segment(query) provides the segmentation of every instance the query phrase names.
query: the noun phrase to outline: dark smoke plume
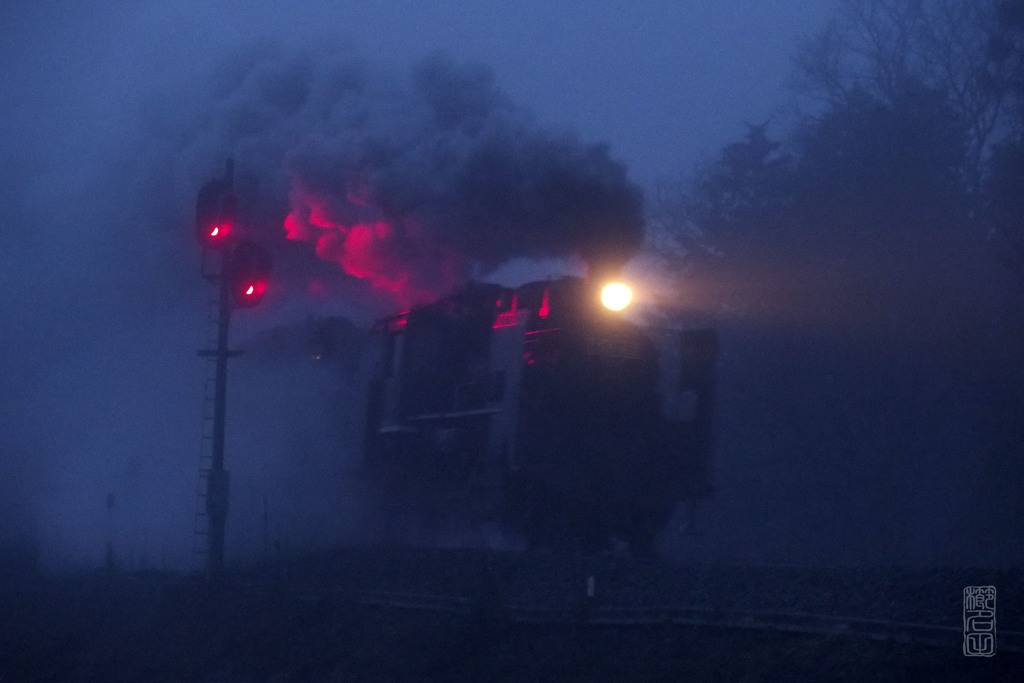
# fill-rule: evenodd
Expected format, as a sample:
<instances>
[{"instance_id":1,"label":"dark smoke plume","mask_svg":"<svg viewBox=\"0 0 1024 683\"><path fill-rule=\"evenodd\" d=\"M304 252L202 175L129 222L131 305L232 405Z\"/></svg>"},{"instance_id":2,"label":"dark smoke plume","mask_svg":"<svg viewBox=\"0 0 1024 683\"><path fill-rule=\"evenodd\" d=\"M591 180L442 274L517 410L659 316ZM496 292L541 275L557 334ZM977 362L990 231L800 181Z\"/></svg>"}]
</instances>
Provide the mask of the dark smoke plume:
<instances>
[{"instance_id":1,"label":"dark smoke plume","mask_svg":"<svg viewBox=\"0 0 1024 683\"><path fill-rule=\"evenodd\" d=\"M584 144L572 135L547 132L498 90L488 69L455 64L439 55L420 63L405 80L392 79L350 58L317 59L253 54L222 80L222 102L209 129L220 131L226 153L236 156L241 173L260 175L244 202L259 207L250 221L279 232L282 219L288 239L312 242L319 257L340 264L347 274L366 279L406 303L432 298L515 257L553 258L580 255L593 266L614 267L622 264L638 248L643 236L642 195L604 145ZM280 207L282 181L287 184L287 208Z\"/></svg>"}]
</instances>

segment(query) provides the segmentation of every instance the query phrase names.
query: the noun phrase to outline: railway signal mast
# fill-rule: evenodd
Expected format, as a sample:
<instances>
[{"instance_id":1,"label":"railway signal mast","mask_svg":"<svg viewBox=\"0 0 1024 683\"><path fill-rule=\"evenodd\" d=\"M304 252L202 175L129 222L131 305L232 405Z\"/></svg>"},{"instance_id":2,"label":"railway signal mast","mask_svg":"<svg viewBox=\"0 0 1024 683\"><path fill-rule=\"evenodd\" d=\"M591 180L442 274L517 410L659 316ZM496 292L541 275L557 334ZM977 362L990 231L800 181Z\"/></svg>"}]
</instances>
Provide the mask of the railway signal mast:
<instances>
[{"instance_id":1,"label":"railway signal mast","mask_svg":"<svg viewBox=\"0 0 1024 683\"><path fill-rule=\"evenodd\" d=\"M216 348L200 350L199 355L216 360L213 382L212 414L204 414L203 438L210 441L209 461L204 460L201 477L205 479L205 488L199 492L205 504L196 513L206 515L205 531L197 528L197 533L205 533L206 572L209 578L216 579L223 573L225 527L229 496L229 473L224 467L224 443L226 406L227 360L240 352L228 350L229 327L232 310L238 307L251 307L258 304L267 290L271 259L267 251L253 242L237 239L236 222L238 203L233 190L233 161L228 158L224 177L205 184L198 193L196 217L196 235L203 248L203 276L219 283ZM219 263L213 273L206 270L209 250L219 254Z\"/></svg>"}]
</instances>

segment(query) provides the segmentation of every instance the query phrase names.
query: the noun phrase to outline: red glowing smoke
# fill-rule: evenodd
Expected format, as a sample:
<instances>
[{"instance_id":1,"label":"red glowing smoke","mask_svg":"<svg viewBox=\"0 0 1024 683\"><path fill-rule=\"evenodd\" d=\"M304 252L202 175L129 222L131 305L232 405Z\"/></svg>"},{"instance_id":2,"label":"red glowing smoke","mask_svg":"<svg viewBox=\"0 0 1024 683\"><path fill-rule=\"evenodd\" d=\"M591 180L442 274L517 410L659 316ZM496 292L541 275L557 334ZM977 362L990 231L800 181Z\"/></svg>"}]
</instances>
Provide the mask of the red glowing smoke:
<instances>
[{"instance_id":1,"label":"red glowing smoke","mask_svg":"<svg viewBox=\"0 0 1024 683\"><path fill-rule=\"evenodd\" d=\"M285 219L285 231L289 239L315 243L315 253L319 258L339 264L347 274L366 280L375 288L386 292L402 304L411 305L430 301L462 281L469 267L469 259L454 249L439 243L430 232L417 225L412 217L392 222L381 218L364 222L351 222L333 218L317 200L304 193L295 193L292 210Z\"/></svg>"},{"instance_id":2,"label":"red glowing smoke","mask_svg":"<svg viewBox=\"0 0 1024 683\"><path fill-rule=\"evenodd\" d=\"M258 169L260 187L279 187L285 169L288 182L285 229L288 239L309 242L317 257L336 263L349 275L363 279L407 305L433 299L514 258L556 258L581 256L591 264L621 264L637 249L643 237L642 195L603 145L584 144L574 136L541 130L532 118L498 90L489 71L435 57L415 67L409 79L392 81L352 60L282 59L276 55L252 66L227 97L222 126L237 138L239 166Z\"/></svg>"}]
</instances>

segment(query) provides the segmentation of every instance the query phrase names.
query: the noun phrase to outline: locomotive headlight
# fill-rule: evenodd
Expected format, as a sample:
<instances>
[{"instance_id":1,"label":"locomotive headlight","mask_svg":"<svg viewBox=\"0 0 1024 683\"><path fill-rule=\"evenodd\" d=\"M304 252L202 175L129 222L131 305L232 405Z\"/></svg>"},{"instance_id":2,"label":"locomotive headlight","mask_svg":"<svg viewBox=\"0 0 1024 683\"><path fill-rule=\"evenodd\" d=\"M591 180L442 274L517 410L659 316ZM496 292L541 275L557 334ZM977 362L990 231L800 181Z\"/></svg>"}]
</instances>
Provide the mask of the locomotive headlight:
<instances>
[{"instance_id":1,"label":"locomotive headlight","mask_svg":"<svg viewBox=\"0 0 1024 683\"><path fill-rule=\"evenodd\" d=\"M630 303L632 296L631 290L625 285L621 283L612 283L605 286L601 294L601 300L604 306L613 311L620 311L626 308Z\"/></svg>"}]
</instances>

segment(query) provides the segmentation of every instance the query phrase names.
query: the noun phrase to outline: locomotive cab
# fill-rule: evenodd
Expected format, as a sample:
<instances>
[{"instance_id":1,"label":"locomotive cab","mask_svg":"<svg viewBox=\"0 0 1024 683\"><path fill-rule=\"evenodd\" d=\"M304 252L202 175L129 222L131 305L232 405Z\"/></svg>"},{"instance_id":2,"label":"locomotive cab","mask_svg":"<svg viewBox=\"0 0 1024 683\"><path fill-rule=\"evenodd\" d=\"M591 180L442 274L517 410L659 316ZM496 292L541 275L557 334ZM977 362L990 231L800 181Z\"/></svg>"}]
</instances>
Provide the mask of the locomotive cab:
<instances>
[{"instance_id":1,"label":"locomotive cab","mask_svg":"<svg viewBox=\"0 0 1024 683\"><path fill-rule=\"evenodd\" d=\"M581 278L563 278L511 288L475 283L452 297L382 320L377 326L383 352L371 386L365 453L366 469L391 503L428 519L458 517L470 522L496 521L537 545L603 546L616 536L636 549L647 553L679 501L706 495L709 439L696 438L710 427L711 384L686 383L681 371L674 393L693 395L704 410L666 416L667 402L659 389L659 350L644 330L604 306ZM699 361L712 369L714 351Z\"/></svg>"}]
</instances>

